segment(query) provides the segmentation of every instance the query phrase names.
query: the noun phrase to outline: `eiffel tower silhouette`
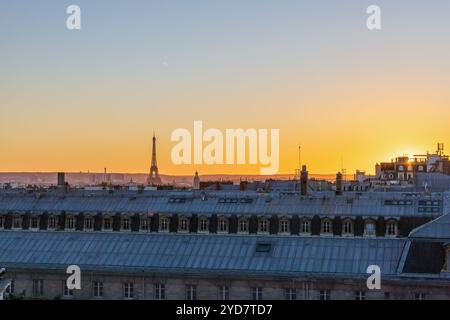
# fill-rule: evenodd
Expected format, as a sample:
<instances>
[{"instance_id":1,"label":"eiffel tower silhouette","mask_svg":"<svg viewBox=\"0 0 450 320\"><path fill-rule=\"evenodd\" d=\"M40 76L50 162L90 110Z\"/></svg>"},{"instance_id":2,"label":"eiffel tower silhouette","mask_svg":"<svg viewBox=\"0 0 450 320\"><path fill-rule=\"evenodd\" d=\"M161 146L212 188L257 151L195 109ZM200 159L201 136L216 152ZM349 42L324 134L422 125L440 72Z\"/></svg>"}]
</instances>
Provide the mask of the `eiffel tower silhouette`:
<instances>
[{"instance_id":1,"label":"eiffel tower silhouette","mask_svg":"<svg viewBox=\"0 0 450 320\"><path fill-rule=\"evenodd\" d=\"M150 172L147 179L147 184L150 185L161 185L162 183L161 179L159 175L158 170L156 156L156 139L155 134L153 134L152 155L152 159L151 163Z\"/></svg>"}]
</instances>

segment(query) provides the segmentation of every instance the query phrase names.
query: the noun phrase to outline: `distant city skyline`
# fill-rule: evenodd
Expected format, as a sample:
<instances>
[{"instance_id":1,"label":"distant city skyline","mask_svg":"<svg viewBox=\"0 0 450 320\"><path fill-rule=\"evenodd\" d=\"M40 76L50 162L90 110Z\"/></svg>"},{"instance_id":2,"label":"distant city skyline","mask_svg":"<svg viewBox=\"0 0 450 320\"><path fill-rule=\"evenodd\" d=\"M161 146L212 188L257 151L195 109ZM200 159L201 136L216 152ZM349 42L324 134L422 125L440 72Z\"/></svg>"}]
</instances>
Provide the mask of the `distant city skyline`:
<instances>
[{"instance_id":1,"label":"distant city skyline","mask_svg":"<svg viewBox=\"0 0 450 320\"><path fill-rule=\"evenodd\" d=\"M440 141L450 148L450 44L443 39L450 39L450 2L446 0L429 2L348 0L340 2L300 0L285 1L233 0L219 2L198 0L144 1L41 1L8 0L0 2L0 36L3 40L0 55L0 172L55 172L104 171L130 173L148 173L151 160L151 139L154 131L158 139L158 167L161 174L190 175L197 171L201 174L259 174L260 165L174 165L169 154L175 143L170 141L171 132L177 128L191 128L194 120L202 120L207 128L280 128L280 159L279 174L293 174L298 167L298 145L302 146L302 160L310 172L332 174L344 167L349 174L358 169L374 173L375 162L386 161L400 155L433 152ZM65 24L66 9L69 4L79 4L82 14L82 30L68 31ZM383 25L379 32L366 29L366 7L375 3L381 7Z\"/></svg>"}]
</instances>

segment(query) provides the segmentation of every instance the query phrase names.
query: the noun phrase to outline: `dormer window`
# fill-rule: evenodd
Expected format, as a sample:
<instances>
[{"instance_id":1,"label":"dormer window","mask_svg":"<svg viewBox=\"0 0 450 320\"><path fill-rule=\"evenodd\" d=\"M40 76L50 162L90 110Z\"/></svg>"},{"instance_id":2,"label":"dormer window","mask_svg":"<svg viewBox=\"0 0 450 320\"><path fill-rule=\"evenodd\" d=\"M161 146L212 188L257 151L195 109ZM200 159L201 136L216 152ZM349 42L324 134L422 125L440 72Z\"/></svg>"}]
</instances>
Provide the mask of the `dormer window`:
<instances>
[{"instance_id":1,"label":"dormer window","mask_svg":"<svg viewBox=\"0 0 450 320\"><path fill-rule=\"evenodd\" d=\"M248 219L244 217L240 217L238 221L238 232L241 233L248 233Z\"/></svg>"},{"instance_id":2,"label":"dormer window","mask_svg":"<svg viewBox=\"0 0 450 320\"><path fill-rule=\"evenodd\" d=\"M129 231L130 229L130 220L129 216L125 215L124 215L121 220L121 230L125 231Z\"/></svg>"},{"instance_id":3,"label":"dormer window","mask_svg":"<svg viewBox=\"0 0 450 320\"><path fill-rule=\"evenodd\" d=\"M327 219L324 219L322 222L322 233L326 235L330 235L332 232L332 224L331 220Z\"/></svg>"},{"instance_id":4,"label":"dormer window","mask_svg":"<svg viewBox=\"0 0 450 320\"><path fill-rule=\"evenodd\" d=\"M39 217L35 216L32 216L31 219L30 224L30 228L34 230L38 230L39 228Z\"/></svg>"},{"instance_id":5,"label":"dormer window","mask_svg":"<svg viewBox=\"0 0 450 320\"><path fill-rule=\"evenodd\" d=\"M21 229L22 227L22 217L19 215L14 215L13 220L12 228L15 229Z\"/></svg>"},{"instance_id":6,"label":"dormer window","mask_svg":"<svg viewBox=\"0 0 450 320\"><path fill-rule=\"evenodd\" d=\"M178 231L183 232L187 232L189 229L189 222L187 218L185 217L181 217L179 220L179 222Z\"/></svg>"},{"instance_id":7,"label":"dormer window","mask_svg":"<svg viewBox=\"0 0 450 320\"><path fill-rule=\"evenodd\" d=\"M209 223L207 218L206 217L202 217L199 219L198 230L198 231L204 233L208 232L209 228Z\"/></svg>"},{"instance_id":8,"label":"dormer window","mask_svg":"<svg viewBox=\"0 0 450 320\"><path fill-rule=\"evenodd\" d=\"M57 226L57 217L53 215L50 215L48 218L48 229L51 230L56 230Z\"/></svg>"},{"instance_id":9,"label":"dormer window","mask_svg":"<svg viewBox=\"0 0 450 320\"><path fill-rule=\"evenodd\" d=\"M386 227L386 236L389 236L393 237L397 235L397 224L395 220L389 220Z\"/></svg>"},{"instance_id":10,"label":"dormer window","mask_svg":"<svg viewBox=\"0 0 450 320\"><path fill-rule=\"evenodd\" d=\"M169 230L169 222L167 217L163 216L160 217L159 226L159 231L162 232L168 232Z\"/></svg>"},{"instance_id":11,"label":"dormer window","mask_svg":"<svg viewBox=\"0 0 450 320\"><path fill-rule=\"evenodd\" d=\"M149 218L145 215L140 217L140 231L144 231L145 232L150 230L150 222Z\"/></svg>"},{"instance_id":12,"label":"dormer window","mask_svg":"<svg viewBox=\"0 0 450 320\"><path fill-rule=\"evenodd\" d=\"M300 229L300 233L304 235L309 235L311 233L310 230L310 221L307 219L303 219L301 222Z\"/></svg>"},{"instance_id":13,"label":"dormer window","mask_svg":"<svg viewBox=\"0 0 450 320\"><path fill-rule=\"evenodd\" d=\"M84 221L84 230L91 231L89 230L93 230L93 219L90 215L86 215L88 216L85 216Z\"/></svg>"},{"instance_id":14,"label":"dormer window","mask_svg":"<svg viewBox=\"0 0 450 320\"><path fill-rule=\"evenodd\" d=\"M112 220L110 216L105 216L103 219L103 230L110 231L108 230L112 230Z\"/></svg>"},{"instance_id":15,"label":"dormer window","mask_svg":"<svg viewBox=\"0 0 450 320\"><path fill-rule=\"evenodd\" d=\"M69 230L74 230L75 228L75 218L72 216L70 215L66 217L66 229Z\"/></svg>"},{"instance_id":16,"label":"dormer window","mask_svg":"<svg viewBox=\"0 0 450 320\"><path fill-rule=\"evenodd\" d=\"M366 236L372 237L376 235L376 229L375 222L371 220L369 220L365 222L364 233L365 237Z\"/></svg>"},{"instance_id":17,"label":"dormer window","mask_svg":"<svg viewBox=\"0 0 450 320\"><path fill-rule=\"evenodd\" d=\"M268 233L269 231L269 223L268 219L264 218L261 218L259 221L258 232L261 233Z\"/></svg>"},{"instance_id":18,"label":"dormer window","mask_svg":"<svg viewBox=\"0 0 450 320\"><path fill-rule=\"evenodd\" d=\"M289 220L286 218L284 218L279 221L279 230L280 234L289 234Z\"/></svg>"},{"instance_id":19,"label":"dormer window","mask_svg":"<svg viewBox=\"0 0 450 320\"><path fill-rule=\"evenodd\" d=\"M220 217L218 221L218 232L224 233L228 232L228 222L226 218L224 217Z\"/></svg>"},{"instance_id":20,"label":"dormer window","mask_svg":"<svg viewBox=\"0 0 450 320\"><path fill-rule=\"evenodd\" d=\"M342 235L345 236L352 236L353 234L353 223L351 219L347 219L343 221L342 230Z\"/></svg>"}]
</instances>

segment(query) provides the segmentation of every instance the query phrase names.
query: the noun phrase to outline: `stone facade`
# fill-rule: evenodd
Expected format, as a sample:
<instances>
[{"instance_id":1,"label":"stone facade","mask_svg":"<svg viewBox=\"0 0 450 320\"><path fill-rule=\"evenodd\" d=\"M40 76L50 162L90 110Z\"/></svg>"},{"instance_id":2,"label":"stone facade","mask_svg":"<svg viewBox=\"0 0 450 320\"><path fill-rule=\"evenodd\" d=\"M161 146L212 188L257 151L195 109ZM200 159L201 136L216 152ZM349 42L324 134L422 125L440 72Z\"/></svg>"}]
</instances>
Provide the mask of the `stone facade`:
<instances>
[{"instance_id":1,"label":"stone facade","mask_svg":"<svg viewBox=\"0 0 450 320\"><path fill-rule=\"evenodd\" d=\"M7 275L14 280L14 296L23 296L27 298L52 299L67 299L88 300L92 299L123 300L125 283L133 283L133 299L140 300L151 300L156 298L155 293L156 284L165 284L165 299L172 300L187 300L186 286L195 286L197 300L218 300L219 287L228 287L229 300L254 300L254 288L262 288L262 300L281 300L288 299L287 292L295 292L295 296L290 296L298 300L317 300L327 298L334 300L354 300L358 297L362 297L368 300L381 300L388 299L397 300L428 299L433 300L450 299L450 292L447 285L438 281L402 280L389 280L382 282L381 290L368 290L366 286L366 279L348 279L342 278L316 279L312 278L280 279L271 277L263 278L237 278L214 276L174 276L151 274L134 274L82 272L81 290L74 290L72 297L64 297L64 285L68 275L60 271L48 271L44 272L36 270L18 271L10 270ZM43 280L43 296L34 296L33 291L33 280ZM103 283L103 297L95 297L93 285L95 281Z\"/></svg>"}]
</instances>

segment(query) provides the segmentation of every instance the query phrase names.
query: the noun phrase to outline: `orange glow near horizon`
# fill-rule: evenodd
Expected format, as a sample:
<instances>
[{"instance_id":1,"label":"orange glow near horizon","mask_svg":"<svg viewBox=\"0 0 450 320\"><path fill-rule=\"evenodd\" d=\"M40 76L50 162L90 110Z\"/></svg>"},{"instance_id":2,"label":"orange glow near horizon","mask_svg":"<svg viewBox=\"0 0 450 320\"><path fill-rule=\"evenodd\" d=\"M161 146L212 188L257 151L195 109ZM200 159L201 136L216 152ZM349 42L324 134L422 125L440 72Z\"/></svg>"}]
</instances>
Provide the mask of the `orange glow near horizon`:
<instances>
[{"instance_id":1,"label":"orange glow near horizon","mask_svg":"<svg viewBox=\"0 0 450 320\"><path fill-rule=\"evenodd\" d=\"M395 1L383 4L383 11L396 18L387 20L381 31L367 31L364 6L357 0L343 4L339 2L313 3L269 1L255 10L255 1L224 1L220 6L212 2L167 4L163 2L139 2L132 6L120 1L105 15L103 4L84 0L86 23L80 33L66 30L61 8L48 1L45 6L40 2L0 4L3 14L0 89L0 172L104 172L147 173L150 167L152 134L156 132L158 168L161 174L190 175L197 171L201 174L259 174L260 165L174 165L171 160L171 133L178 128L193 129L194 120L203 120L204 128L231 129L280 129L279 174L293 174L298 167L298 144L302 146L301 159L311 173L332 174L344 167L348 175L360 170L373 173L376 162L384 162L406 153L412 155L435 151L438 141L450 149L450 45L445 40L449 35L448 2L428 6L425 2L408 7L408 15L403 14L405 3Z\"/></svg>"}]
</instances>

